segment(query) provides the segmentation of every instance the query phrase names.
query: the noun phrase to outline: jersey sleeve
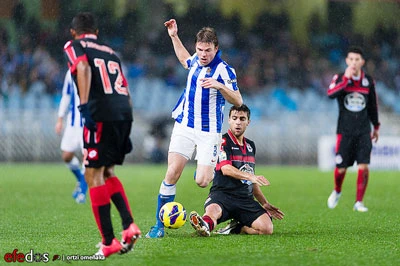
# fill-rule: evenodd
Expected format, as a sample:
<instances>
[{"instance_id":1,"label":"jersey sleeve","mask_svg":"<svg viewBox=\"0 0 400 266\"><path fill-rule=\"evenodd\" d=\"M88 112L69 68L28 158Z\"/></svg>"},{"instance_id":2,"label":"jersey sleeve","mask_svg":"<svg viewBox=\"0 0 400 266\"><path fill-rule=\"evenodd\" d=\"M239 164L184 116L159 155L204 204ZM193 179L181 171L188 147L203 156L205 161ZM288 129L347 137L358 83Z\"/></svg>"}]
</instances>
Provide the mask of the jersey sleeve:
<instances>
[{"instance_id":1,"label":"jersey sleeve","mask_svg":"<svg viewBox=\"0 0 400 266\"><path fill-rule=\"evenodd\" d=\"M226 137L222 138L221 147L220 154L219 152L217 167L216 165L217 170L219 170L225 165L232 165L232 163L230 159L231 157L231 150L232 150L226 138L224 138Z\"/></svg>"},{"instance_id":2,"label":"jersey sleeve","mask_svg":"<svg viewBox=\"0 0 400 266\"><path fill-rule=\"evenodd\" d=\"M336 98L337 96L343 92L347 85L349 79L343 74L335 74L334 77L333 77L328 89L327 92L328 97L332 98Z\"/></svg>"},{"instance_id":3,"label":"jersey sleeve","mask_svg":"<svg viewBox=\"0 0 400 266\"><path fill-rule=\"evenodd\" d=\"M195 54L194 54L186 60L187 67L188 67L187 69L189 70L193 64L194 61L195 63L197 56L196 52Z\"/></svg>"},{"instance_id":4,"label":"jersey sleeve","mask_svg":"<svg viewBox=\"0 0 400 266\"><path fill-rule=\"evenodd\" d=\"M376 92L375 83L373 79L371 77L370 81L372 85L371 85L369 94L368 109L367 109L370 120L376 130L379 129L380 125L380 124L378 116L378 98Z\"/></svg>"},{"instance_id":5,"label":"jersey sleeve","mask_svg":"<svg viewBox=\"0 0 400 266\"><path fill-rule=\"evenodd\" d=\"M80 44L79 41L68 41L64 46L64 52L68 61L68 66L72 74L75 75L76 73L76 68L79 62L82 61L88 61L88 59L83 48Z\"/></svg>"},{"instance_id":6,"label":"jersey sleeve","mask_svg":"<svg viewBox=\"0 0 400 266\"><path fill-rule=\"evenodd\" d=\"M67 112L68 110L71 99L71 94L75 92L73 92L72 79L70 72L71 71L67 71L64 80L62 92L62 96L60 102L58 113L58 117L59 117L63 118Z\"/></svg>"},{"instance_id":7,"label":"jersey sleeve","mask_svg":"<svg viewBox=\"0 0 400 266\"><path fill-rule=\"evenodd\" d=\"M219 71L216 71L216 74L218 74L218 77L216 77L217 80L233 91L237 91L239 89L237 85L237 79L235 69L226 64L220 64L219 67L220 68Z\"/></svg>"}]
</instances>

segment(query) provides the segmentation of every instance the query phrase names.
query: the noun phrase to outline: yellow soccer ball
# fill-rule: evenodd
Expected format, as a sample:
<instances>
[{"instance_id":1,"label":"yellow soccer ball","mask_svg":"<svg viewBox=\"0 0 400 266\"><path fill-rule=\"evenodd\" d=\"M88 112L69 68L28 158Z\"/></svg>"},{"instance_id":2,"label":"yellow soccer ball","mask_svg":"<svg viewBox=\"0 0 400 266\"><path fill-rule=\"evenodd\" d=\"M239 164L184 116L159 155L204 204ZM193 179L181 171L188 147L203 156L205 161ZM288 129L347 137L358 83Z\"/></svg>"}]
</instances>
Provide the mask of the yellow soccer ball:
<instances>
[{"instance_id":1,"label":"yellow soccer ball","mask_svg":"<svg viewBox=\"0 0 400 266\"><path fill-rule=\"evenodd\" d=\"M165 204L164 204L160 210L159 215L160 220L162 221L165 227L172 229L177 229L181 227L185 224L186 220L186 210L181 203L175 202L169 202Z\"/></svg>"}]
</instances>

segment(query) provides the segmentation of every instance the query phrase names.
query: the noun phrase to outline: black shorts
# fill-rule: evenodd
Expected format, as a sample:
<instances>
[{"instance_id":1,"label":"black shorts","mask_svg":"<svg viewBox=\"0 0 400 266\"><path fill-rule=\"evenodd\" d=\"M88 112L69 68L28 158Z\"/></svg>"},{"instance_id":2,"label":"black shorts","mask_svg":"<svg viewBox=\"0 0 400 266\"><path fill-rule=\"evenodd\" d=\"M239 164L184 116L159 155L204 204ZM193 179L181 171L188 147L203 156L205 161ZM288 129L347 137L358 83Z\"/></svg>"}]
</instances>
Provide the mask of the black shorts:
<instances>
[{"instance_id":1,"label":"black shorts","mask_svg":"<svg viewBox=\"0 0 400 266\"><path fill-rule=\"evenodd\" d=\"M336 156L335 160L337 168L345 168L349 167L353 165L356 160L358 164L370 164L370 159L372 148L372 143L370 134L365 134L354 136L337 134L336 152Z\"/></svg>"},{"instance_id":2,"label":"black shorts","mask_svg":"<svg viewBox=\"0 0 400 266\"><path fill-rule=\"evenodd\" d=\"M97 132L91 132L85 126L83 135L84 141L84 163L87 168L99 168L103 166L108 167L117 164L121 165L123 162L126 154L132 150L132 144L129 137L130 136L132 121L113 121L109 122L97 122Z\"/></svg>"},{"instance_id":3,"label":"black shorts","mask_svg":"<svg viewBox=\"0 0 400 266\"><path fill-rule=\"evenodd\" d=\"M247 198L241 198L235 197L227 193L220 191L214 191L209 194L204 205L205 209L209 205L214 203L219 205L222 209L222 216L217 221L218 225L219 224L230 219L234 219L246 226L251 227L253 222L263 214L268 214L265 209L263 209L261 205L251 197Z\"/></svg>"}]
</instances>

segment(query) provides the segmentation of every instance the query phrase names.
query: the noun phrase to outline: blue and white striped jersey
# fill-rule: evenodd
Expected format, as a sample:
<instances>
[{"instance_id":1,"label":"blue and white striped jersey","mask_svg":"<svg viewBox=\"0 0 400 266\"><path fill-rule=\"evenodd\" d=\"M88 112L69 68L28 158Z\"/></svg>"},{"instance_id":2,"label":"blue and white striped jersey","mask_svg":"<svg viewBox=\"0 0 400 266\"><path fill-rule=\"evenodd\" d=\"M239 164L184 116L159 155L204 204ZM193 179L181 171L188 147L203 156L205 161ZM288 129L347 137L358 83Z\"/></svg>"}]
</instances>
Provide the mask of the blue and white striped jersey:
<instances>
[{"instance_id":1,"label":"blue and white striped jersey","mask_svg":"<svg viewBox=\"0 0 400 266\"><path fill-rule=\"evenodd\" d=\"M214 59L206 66L201 66L197 55L195 54L188 59L187 62L189 72L186 87L175 107L172 113L172 117L178 122L188 127L207 132L216 133L221 133L223 122L223 113L225 104L225 100L222 94L216 89L202 89L200 79L205 78L213 78L217 80L233 91L238 90L235 70L219 57L222 52L218 51Z\"/></svg>"},{"instance_id":2,"label":"blue and white striped jersey","mask_svg":"<svg viewBox=\"0 0 400 266\"><path fill-rule=\"evenodd\" d=\"M66 126L73 127L84 127L81 119L81 115L77 107L79 107L80 101L78 94L77 87L71 75L70 70L68 70L65 76L64 81L61 100L58 112L58 117L64 117L67 113L67 119Z\"/></svg>"}]
</instances>

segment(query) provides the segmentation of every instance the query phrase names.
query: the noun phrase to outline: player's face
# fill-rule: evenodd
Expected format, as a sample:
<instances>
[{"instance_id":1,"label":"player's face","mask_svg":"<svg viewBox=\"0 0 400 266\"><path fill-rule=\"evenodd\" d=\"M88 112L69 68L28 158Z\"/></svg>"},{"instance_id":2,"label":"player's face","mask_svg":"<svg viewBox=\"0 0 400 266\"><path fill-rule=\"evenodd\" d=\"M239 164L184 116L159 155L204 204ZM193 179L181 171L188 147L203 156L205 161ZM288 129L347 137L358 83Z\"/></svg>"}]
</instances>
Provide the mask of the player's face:
<instances>
[{"instance_id":1,"label":"player's face","mask_svg":"<svg viewBox=\"0 0 400 266\"><path fill-rule=\"evenodd\" d=\"M358 74L365 62L361 55L357 53L355 53L349 52L346 59L346 63L349 67L353 68L356 73L357 74Z\"/></svg>"},{"instance_id":2,"label":"player's face","mask_svg":"<svg viewBox=\"0 0 400 266\"><path fill-rule=\"evenodd\" d=\"M230 128L231 132L238 138L242 136L246 130L248 125L249 125L250 121L248 118L247 113L242 111L232 111L228 121Z\"/></svg>"},{"instance_id":3,"label":"player's face","mask_svg":"<svg viewBox=\"0 0 400 266\"><path fill-rule=\"evenodd\" d=\"M213 60L218 50L218 46L217 48L213 43L197 42L196 45L196 51L198 58L199 56L200 63L202 66L206 66L207 65Z\"/></svg>"}]
</instances>

